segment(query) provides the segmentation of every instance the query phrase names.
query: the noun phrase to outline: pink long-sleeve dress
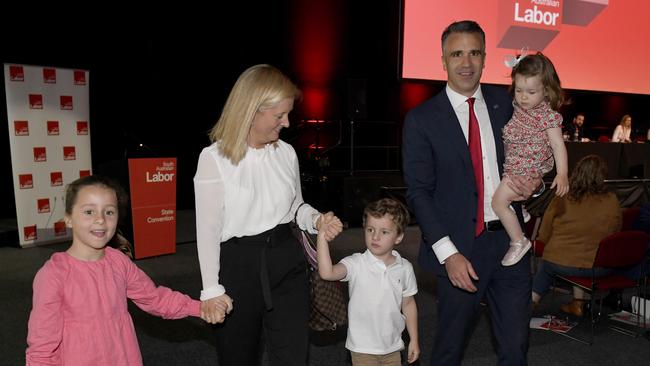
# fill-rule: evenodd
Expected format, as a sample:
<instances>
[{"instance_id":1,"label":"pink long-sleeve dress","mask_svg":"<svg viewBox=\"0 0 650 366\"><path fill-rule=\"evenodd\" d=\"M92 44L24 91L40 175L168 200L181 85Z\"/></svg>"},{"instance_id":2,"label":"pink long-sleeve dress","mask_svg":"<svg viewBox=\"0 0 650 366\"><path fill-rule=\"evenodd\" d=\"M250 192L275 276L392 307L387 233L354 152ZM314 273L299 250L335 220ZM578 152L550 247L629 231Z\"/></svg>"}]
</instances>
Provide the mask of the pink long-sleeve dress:
<instances>
[{"instance_id":1,"label":"pink long-sleeve dress","mask_svg":"<svg viewBox=\"0 0 650 366\"><path fill-rule=\"evenodd\" d=\"M139 307L149 313L168 319L175 319L191 316L199 316L201 303L183 294L162 286L157 287L150 278L120 251L107 246L103 259L91 262L79 260L64 252L53 254L36 275L33 286L33 307L29 318L26 357L26 365L143 365L133 323L127 308L127 297Z\"/></svg>"}]
</instances>

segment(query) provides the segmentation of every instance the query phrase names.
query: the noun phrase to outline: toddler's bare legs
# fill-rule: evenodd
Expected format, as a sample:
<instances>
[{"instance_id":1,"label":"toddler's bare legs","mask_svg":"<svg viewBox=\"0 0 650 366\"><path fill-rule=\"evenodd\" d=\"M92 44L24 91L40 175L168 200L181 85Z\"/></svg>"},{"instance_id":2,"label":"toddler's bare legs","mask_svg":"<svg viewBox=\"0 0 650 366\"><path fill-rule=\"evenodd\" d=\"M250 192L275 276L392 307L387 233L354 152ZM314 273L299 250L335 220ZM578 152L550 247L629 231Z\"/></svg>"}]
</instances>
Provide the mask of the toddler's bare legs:
<instances>
[{"instance_id":1,"label":"toddler's bare legs","mask_svg":"<svg viewBox=\"0 0 650 366\"><path fill-rule=\"evenodd\" d=\"M519 196L507 185L509 178L504 176L497 188L492 200L492 208L500 220L507 232L511 240L509 249L502 261L502 265L509 266L516 264L524 256L531 246L530 242L524 235L522 231L518 220L514 211L510 209L510 205L514 199Z\"/></svg>"}]
</instances>

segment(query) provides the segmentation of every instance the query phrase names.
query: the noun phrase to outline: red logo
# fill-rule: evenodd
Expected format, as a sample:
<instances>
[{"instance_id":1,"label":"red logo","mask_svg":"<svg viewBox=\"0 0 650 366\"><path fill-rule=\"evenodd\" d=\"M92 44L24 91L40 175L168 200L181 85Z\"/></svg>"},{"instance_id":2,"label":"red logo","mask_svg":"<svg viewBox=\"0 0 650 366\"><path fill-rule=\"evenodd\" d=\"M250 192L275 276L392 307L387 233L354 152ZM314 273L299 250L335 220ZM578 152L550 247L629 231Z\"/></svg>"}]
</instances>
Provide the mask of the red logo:
<instances>
[{"instance_id":1,"label":"red logo","mask_svg":"<svg viewBox=\"0 0 650 366\"><path fill-rule=\"evenodd\" d=\"M31 225L33 226L27 226L23 227L24 236L24 240L27 241L32 241L37 239L37 230L36 225Z\"/></svg>"},{"instance_id":2,"label":"red logo","mask_svg":"<svg viewBox=\"0 0 650 366\"><path fill-rule=\"evenodd\" d=\"M30 109L43 109L43 99L42 95L38 94L29 94L29 103Z\"/></svg>"},{"instance_id":3,"label":"red logo","mask_svg":"<svg viewBox=\"0 0 650 366\"><path fill-rule=\"evenodd\" d=\"M37 202L37 208L38 206L37 212L40 213L49 213L50 211L50 207L49 198L45 198L43 199L38 199Z\"/></svg>"},{"instance_id":4,"label":"red logo","mask_svg":"<svg viewBox=\"0 0 650 366\"><path fill-rule=\"evenodd\" d=\"M32 174L19 174L18 179L19 177L19 185L20 189L32 189L33 187L33 179Z\"/></svg>"},{"instance_id":5,"label":"red logo","mask_svg":"<svg viewBox=\"0 0 650 366\"><path fill-rule=\"evenodd\" d=\"M47 121L47 131L48 135L59 135L59 122L57 121Z\"/></svg>"},{"instance_id":6,"label":"red logo","mask_svg":"<svg viewBox=\"0 0 650 366\"><path fill-rule=\"evenodd\" d=\"M14 121L14 124L15 136L28 136L29 134L29 130L28 121Z\"/></svg>"},{"instance_id":7,"label":"red logo","mask_svg":"<svg viewBox=\"0 0 650 366\"><path fill-rule=\"evenodd\" d=\"M62 172L51 172L50 174L51 182L51 186L61 186L63 185Z\"/></svg>"},{"instance_id":8,"label":"red logo","mask_svg":"<svg viewBox=\"0 0 650 366\"><path fill-rule=\"evenodd\" d=\"M63 156L64 160L74 160L76 159L75 146L64 146L63 149Z\"/></svg>"},{"instance_id":9,"label":"red logo","mask_svg":"<svg viewBox=\"0 0 650 366\"><path fill-rule=\"evenodd\" d=\"M46 148L44 147L34 147L33 149L34 157L34 161L37 162L44 162L47 160L46 155Z\"/></svg>"},{"instance_id":10,"label":"red logo","mask_svg":"<svg viewBox=\"0 0 650 366\"><path fill-rule=\"evenodd\" d=\"M73 110L73 100L72 96L62 96L64 95L60 96L60 109L63 110Z\"/></svg>"},{"instance_id":11,"label":"red logo","mask_svg":"<svg viewBox=\"0 0 650 366\"><path fill-rule=\"evenodd\" d=\"M13 65L15 66L9 66L10 74L10 81L20 81L20 82L24 81L24 71L22 66L17 66Z\"/></svg>"},{"instance_id":12,"label":"red logo","mask_svg":"<svg viewBox=\"0 0 650 366\"><path fill-rule=\"evenodd\" d=\"M82 177L90 176L90 170L80 170L79 173L79 178L84 178Z\"/></svg>"},{"instance_id":13,"label":"red logo","mask_svg":"<svg viewBox=\"0 0 650 366\"><path fill-rule=\"evenodd\" d=\"M56 70L52 68L44 68L43 71L43 82L49 84L55 84L56 82Z\"/></svg>"},{"instance_id":14,"label":"red logo","mask_svg":"<svg viewBox=\"0 0 650 366\"><path fill-rule=\"evenodd\" d=\"M55 236L65 236L67 232L67 230L65 222L61 220L54 223L54 232Z\"/></svg>"},{"instance_id":15,"label":"red logo","mask_svg":"<svg viewBox=\"0 0 650 366\"><path fill-rule=\"evenodd\" d=\"M77 135L88 135L88 122L86 121L77 121Z\"/></svg>"},{"instance_id":16,"label":"red logo","mask_svg":"<svg viewBox=\"0 0 650 366\"><path fill-rule=\"evenodd\" d=\"M86 75L85 71L79 70L75 70L74 73L74 85L86 85Z\"/></svg>"}]
</instances>

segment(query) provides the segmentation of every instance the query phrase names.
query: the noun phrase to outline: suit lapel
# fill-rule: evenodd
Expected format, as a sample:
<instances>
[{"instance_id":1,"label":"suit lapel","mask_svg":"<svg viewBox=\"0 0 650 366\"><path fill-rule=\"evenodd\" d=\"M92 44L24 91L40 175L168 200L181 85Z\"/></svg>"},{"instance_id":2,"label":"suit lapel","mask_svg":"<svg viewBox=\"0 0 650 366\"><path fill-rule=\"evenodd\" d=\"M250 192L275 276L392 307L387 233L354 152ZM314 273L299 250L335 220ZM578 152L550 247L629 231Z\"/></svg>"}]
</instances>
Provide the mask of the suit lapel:
<instances>
[{"instance_id":1,"label":"suit lapel","mask_svg":"<svg viewBox=\"0 0 650 366\"><path fill-rule=\"evenodd\" d=\"M482 88L482 92L485 99L487 108L494 137L496 150L498 167L500 174L503 174L504 152L504 146L502 136L502 130L504 126L499 121L504 121L503 114L507 108L507 106L503 106L493 101L492 96L486 88Z\"/></svg>"},{"instance_id":2,"label":"suit lapel","mask_svg":"<svg viewBox=\"0 0 650 366\"><path fill-rule=\"evenodd\" d=\"M460 126L460 123L445 91L444 90L438 94L437 105L442 116L451 116L447 119L440 119L441 122L440 131L447 131L449 144L459 155L465 168L469 168L473 172L469 150L465 136Z\"/></svg>"}]
</instances>

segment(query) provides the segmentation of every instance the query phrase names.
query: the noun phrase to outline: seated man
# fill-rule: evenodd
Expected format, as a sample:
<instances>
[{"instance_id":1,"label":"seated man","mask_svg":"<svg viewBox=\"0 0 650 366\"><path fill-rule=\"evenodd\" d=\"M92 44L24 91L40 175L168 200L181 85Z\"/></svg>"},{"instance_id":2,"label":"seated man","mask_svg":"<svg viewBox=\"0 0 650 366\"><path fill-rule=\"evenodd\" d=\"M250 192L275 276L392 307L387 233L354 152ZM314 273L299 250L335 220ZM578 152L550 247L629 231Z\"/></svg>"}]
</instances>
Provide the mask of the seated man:
<instances>
[{"instance_id":1,"label":"seated man","mask_svg":"<svg viewBox=\"0 0 650 366\"><path fill-rule=\"evenodd\" d=\"M583 141L585 142L590 140L585 137L584 130L584 123L585 117L584 113L580 112L575 115L571 124L566 126L565 131L569 136L569 141Z\"/></svg>"}]
</instances>

